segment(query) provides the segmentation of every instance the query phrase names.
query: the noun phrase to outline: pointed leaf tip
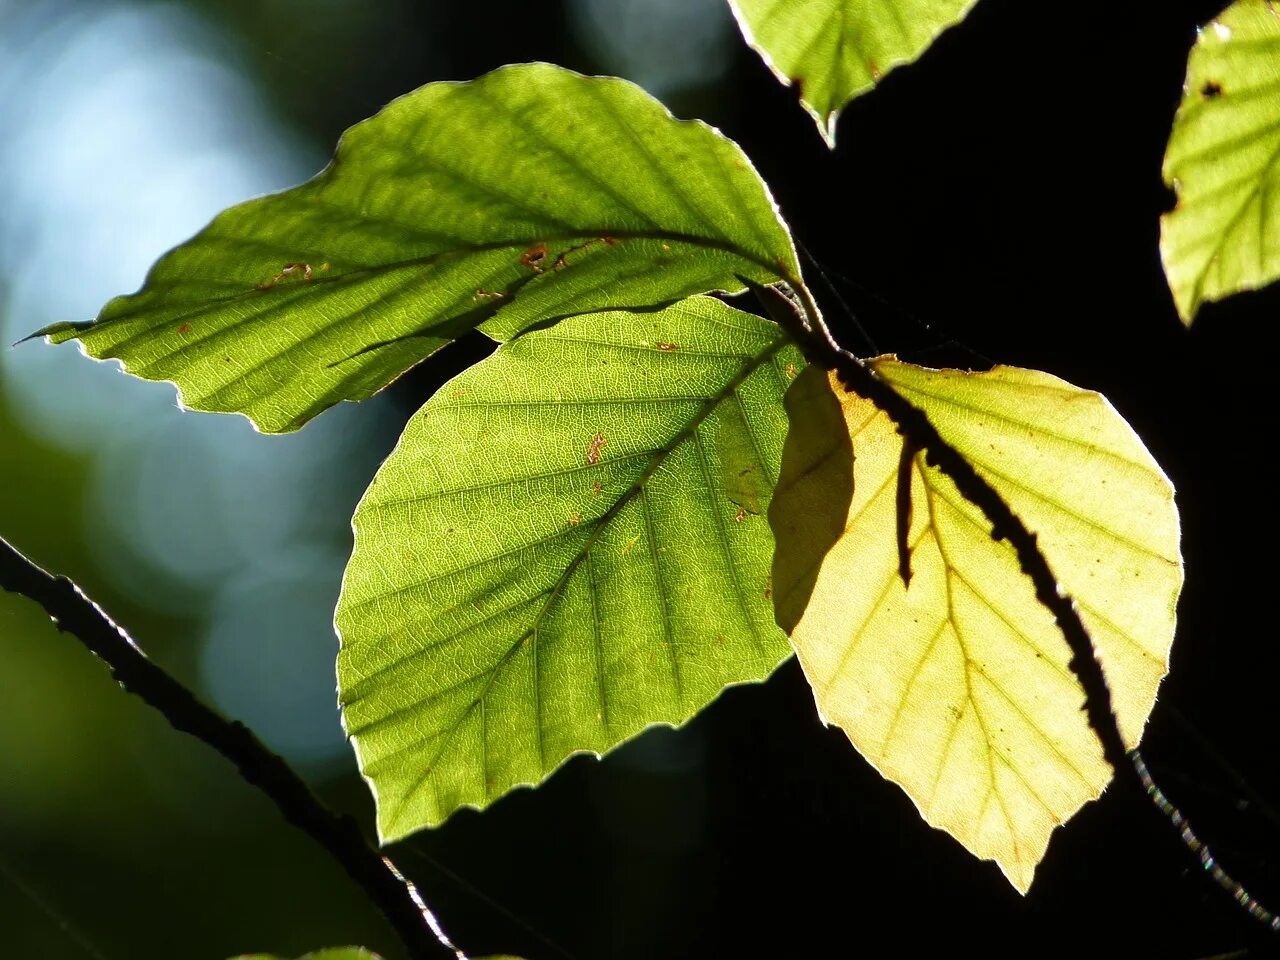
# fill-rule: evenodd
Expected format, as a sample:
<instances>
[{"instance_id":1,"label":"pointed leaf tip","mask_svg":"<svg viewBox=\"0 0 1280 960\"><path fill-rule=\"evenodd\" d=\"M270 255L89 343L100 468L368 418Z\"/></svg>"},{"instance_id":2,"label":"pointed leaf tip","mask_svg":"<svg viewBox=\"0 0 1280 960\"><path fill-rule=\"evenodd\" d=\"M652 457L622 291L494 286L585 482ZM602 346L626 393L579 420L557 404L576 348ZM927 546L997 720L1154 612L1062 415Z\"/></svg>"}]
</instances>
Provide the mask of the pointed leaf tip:
<instances>
[{"instance_id":1,"label":"pointed leaf tip","mask_svg":"<svg viewBox=\"0 0 1280 960\"><path fill-rule=\"evenodd\" d=\"M827 147L835 149L837 119L844 106L879 83L888 71L917 59L941 33L964 18L977 0L884 0L873 4L862 0L728 0L747 43L760 54L765 63L784 85L794 85L807 112L812 116Z\"/></svg>"}]
</instances>

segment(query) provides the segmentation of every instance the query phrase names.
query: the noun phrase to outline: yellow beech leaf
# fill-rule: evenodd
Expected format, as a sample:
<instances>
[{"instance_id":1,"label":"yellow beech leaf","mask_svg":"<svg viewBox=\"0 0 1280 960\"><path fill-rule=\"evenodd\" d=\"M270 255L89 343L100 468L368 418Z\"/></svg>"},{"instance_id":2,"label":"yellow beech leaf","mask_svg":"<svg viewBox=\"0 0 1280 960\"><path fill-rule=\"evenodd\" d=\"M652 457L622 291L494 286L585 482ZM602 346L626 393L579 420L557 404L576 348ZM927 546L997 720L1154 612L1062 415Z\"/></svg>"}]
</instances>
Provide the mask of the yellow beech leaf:
<instances>
[{"instance_id":1,"label":"yellow beech leaf","mask_svg":"<svg viewBox=\"0 0 1280 960\"><path fill-rule=\"evenodd\" d=\"M950 833L976 856L995 860L1016 889L1026 892L1053 830L1104 789L1112 774L1081 708L1085 695L1068 666L1070 650L1006 542L992 541L989 523L920 452L907 450L888 417L814 367L795 381L786 399L791 425L770 517L778 544L773 575L777 618L792 640L825 722L842 727L866 759L906 790L929 823ZM878 374L927 415L943 438L967 458L1035 534L1062 588L1075 599L1104 668L1127 746L1136 746L1167 667L1182 576L1178 519L1170 483L1133 431L1104 398L1044 373L1004 366L982 373L924 369L886 357L870 362Z\"/></svg>"}]
</instances>

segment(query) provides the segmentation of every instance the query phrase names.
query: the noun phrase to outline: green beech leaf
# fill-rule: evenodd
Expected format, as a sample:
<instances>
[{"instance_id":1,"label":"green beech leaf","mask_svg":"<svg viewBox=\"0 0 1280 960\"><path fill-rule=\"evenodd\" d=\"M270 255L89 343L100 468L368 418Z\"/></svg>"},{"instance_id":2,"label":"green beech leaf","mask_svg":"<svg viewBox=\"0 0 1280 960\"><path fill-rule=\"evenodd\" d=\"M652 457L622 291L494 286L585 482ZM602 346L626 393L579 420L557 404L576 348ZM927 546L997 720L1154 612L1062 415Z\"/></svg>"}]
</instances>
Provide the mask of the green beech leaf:
<instances>
[{"instance_id":1,"label":"green beech leaf","mask_svg":"<svg viewBox=\"0 0 1280 960\"><path fill-rule=\"evenodd\" d=\"M335 617L341 640L338 675L344 722L376 797L379 834L387 842L441 821L461 806L481 807L517 785L539 783L574 752L603 753L652 724L680 724L731 684L763 679L790 652L773 620L769 578L773 541L766 519L747 510L731 474L750 465L761 481L752 491L763 510L780 466L785 429L784 390L802 361L776 325L708 298L695 298L661 311L584 316L517 338L443 387L410 422L355 512L356 543Z\"/></svg>"},{"instance_id":2,"label":"green beech leaf","mask_svg":"<svg viewBox=\"0 0 1280 960\"><path fill-rule=\"evenodd\" d=\"M943 30L962 20L977 0L728 0L745 38L784 85L796 85L803 105L814 118L825 141L835 147L835 126L840 111L850 100L872 88L892 68L916 60Z\"/></svg>"},{"instance_id":3,"label":"green beech leaf","mask_svg":"<svg viewBox=\"0 0 1280 960\"><path fill-rule=\"evenodd\" d=\"M921 453L907 451L889 418L811 367L794 384L787 403L794 421L770 514L779 545L774 570L779 622L789 631L823 718L842 727L865 758L906 790L929 823L951 833L975 855L995 860L1016 889L1026 892L1053 830L1104 789L1112 773L1081 709L1084 694L1069 668L1070 650L1006 542L992 541L989 523ZM1171 485L1133 431L1102 396L1035 371L1000 366L986 373L930 370L884 358L871 362L877 373L926 414L942 436L970 461L1036 535L1056 577L1076 601L1103 665L1122 733L1130 747L1137 744L1167 666L1182 575L1178 523ZM818 490L846 490L835 506L814 503Z\"/></svg>"},{"instance_id":4,"label":"green beech leaf","mask_svg":"<svg viewBox=\"0 0 1280 960\"><path fill-rule=\"evenodd\" d=\"M1280 6L1266 0L1239 0L1201 31L1189 59L1183 98L1176 115L1164 162L1164 179L1177 193L1177 207L1162 218L1161 251L1168 280L1180 317L1190 325L1203 301L1220 299L1239 291L1258 288L1280 277Z\"/></svg>"},{"instance_id":5,"label":"green beech leaf","mask_svg":"<svg viewBox=\"0 0 1280 960\"><path fill-rule=\"evenodd\" d=\"M310 953L297 960L382 960L379 956L362 948L352 947L341 947L339 948L330 948ZM240 956L231 960L283 960L273 955L260 954Z\"/></svg>"},{"instance_id":6,"label":"green beech leaf","mask_svg":"<svg viewBox=\"0 0 1280 960\"><path fill-rule=\"evenodd\" d=\"M446 343L475 327L500 340L540 322L604 308L646 308L710 290L742 290L740 276L759 282L799 279L794 249L767 190L740 148L703 123L674 120L663 106L626 80L586 77L545 63L504 67L472 82L427 84L345 133L330 166L302 186L231 208L155 265L140 292L112 300L91 325L60 324L41 331L57 343L78 338L92 357L119 359L135 376L177 383L183 404L193 409L244 413L264 432L290 431L335 402L365 398Z\"/></svg>"}]
</instances>

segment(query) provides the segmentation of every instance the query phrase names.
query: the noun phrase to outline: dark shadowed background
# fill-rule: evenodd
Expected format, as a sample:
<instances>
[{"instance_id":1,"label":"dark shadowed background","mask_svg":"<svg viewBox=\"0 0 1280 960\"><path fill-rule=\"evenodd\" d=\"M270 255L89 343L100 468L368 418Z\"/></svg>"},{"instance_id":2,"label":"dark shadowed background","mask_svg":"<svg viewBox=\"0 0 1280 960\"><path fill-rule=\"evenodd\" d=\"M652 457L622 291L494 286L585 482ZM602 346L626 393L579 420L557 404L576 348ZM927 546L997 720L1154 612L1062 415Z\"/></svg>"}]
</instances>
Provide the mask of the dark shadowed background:
<instances>
[{"instance_id":1,"label":"dark shadowed background","mask_svg":"<svg viewBox=\"0 0 1280 960\"><path fill-rule=\"evenodd\" d=\"M1267 899L1280 902L1280 830L1274 687L1277 670L1270 355L1262 342L1280 303L1274 290L1207 307L1190 333L1177 320L1158 262L1158 214L1171 204L1159 168L1195 27L1220 9L1210 2L1040 4L985 0L915 66L895 72L846 111L831 155L807 117L740 40L721 0L195 0L0 0L0 334L6 344L51 321L89 318L109 296L137 288L149 263L231 202L298 182L320 169L341 130L432 79L468 79L504 63L537 59L636 79L683 117L704 117L742 145L773 189L785 215L882 350L934 365L1000 362L1041 368L1110 396L1178 486L1188 577L1171 671L1144 741L1151 768L1228 865ZM916 955L938 948L986 956L1264 956L1274 943L1205 879L1167 824L1134 788L1116 787L1056 835L1028 898L919 819L911 803L819 722L799 669L790 661L766 685L733 689L681 731L653 731L602 762L578 757L549 781L392 848L458 942L469 950L542 958L781 957ZM372 806L341 735L334 704L332 609L349 542L348 515L406 416L476 352L447 351L370 403L333 410L293 437L258 437L242 418L180 413L170 387L132 380L63 348L34 343L0 353L0 533L52 569L78 579L162 663L291 758L330 801L369 820ZM172 731L26 602L0 595L0 956L60 960L217 960L252 949L292 956L323 945L358 943L401 957L388 928L333 864L204 746ZM873 350L844 324L851 347Z\"/></svg>"}]
</instances>

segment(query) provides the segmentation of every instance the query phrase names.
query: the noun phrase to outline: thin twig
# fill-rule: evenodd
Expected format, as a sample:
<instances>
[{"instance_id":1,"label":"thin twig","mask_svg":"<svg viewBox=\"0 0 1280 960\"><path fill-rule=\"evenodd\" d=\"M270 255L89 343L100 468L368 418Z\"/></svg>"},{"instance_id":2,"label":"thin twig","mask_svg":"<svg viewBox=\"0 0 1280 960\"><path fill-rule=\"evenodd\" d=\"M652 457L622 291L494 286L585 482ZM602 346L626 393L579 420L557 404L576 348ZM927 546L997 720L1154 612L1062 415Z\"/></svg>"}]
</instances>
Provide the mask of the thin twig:
<instances>
[{"instance_id":1,"label":"thin twig","mask_svg":"<svg viewBox=\"0 0 1280 960\"><path fill-rule=\"evenodd\" d=\"M912 404L866 364L838 343L823 319L810 291L802 286L797 289L751 285L770 314L795 338L810 361L825 369L833 369L847 388L872 403L892 420L906 443L925 452L926 462L948 476L965 498L979 508L991 524L991 539L1008 541L1015 551L1022 573L1032 581L1037 598L1052 614L1073 655L1068 664L1085 692L1084 710L1106 758L1118 775L1128 771L1180 834L1184 845L1198 858L1207 875L1253 917L1275 932L1280 932L1280 917L1268 910L1221 867L1181 814L1152 778L1138 749L1127 750L1114 712L1110 690L1090 636L1071 597L1059 585L1035 537L994 488L974 468L967 459L943 439L924 412Z\"/></svg>"},{"instance_id":2,"label":"thin twig","mask_svg":"<svg viewBox=\"0 0 1280 960\"><path fill-rule=\"evenodd\" d=\"M340 863L352 879L382 911L414 960L439 957L466 958L443 935L411 882L402 877L391 862L368 843L353 817L330 811L282 758L272 752L243 724L223 718L149 658L93 601L68 579L47 574L0 537L0 589L25 596L41 606L60 631L72 635L107 664L116 682L164 715L173 728L193 735L230 760L245 780L269 796L287 820L314 839Z\"/></svg>"}]
</instances>

